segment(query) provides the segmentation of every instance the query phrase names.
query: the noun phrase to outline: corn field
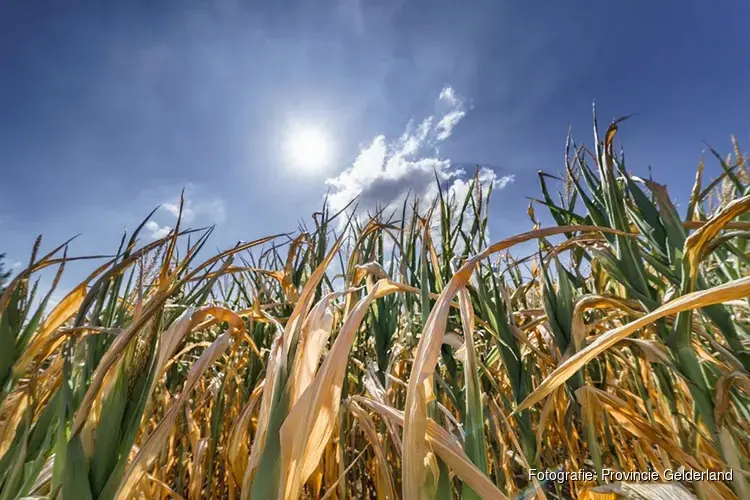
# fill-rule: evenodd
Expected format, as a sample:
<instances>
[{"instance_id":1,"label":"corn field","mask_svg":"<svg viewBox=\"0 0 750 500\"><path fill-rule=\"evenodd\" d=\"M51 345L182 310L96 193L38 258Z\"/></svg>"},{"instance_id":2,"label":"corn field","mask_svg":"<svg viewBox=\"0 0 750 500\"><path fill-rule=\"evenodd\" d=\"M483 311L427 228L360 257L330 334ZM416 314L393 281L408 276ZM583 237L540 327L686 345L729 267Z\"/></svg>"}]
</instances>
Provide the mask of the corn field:
<instances>
[{"instance_id":1,"label":"corn field","mask_svg":"<svg viewBox=\"0 0 750 500\"><path fill-rule=\"evenodd\" d=\"M213 230L176 228L163 239L143 243L138 229L123 238L113 258L68 257L67 242L44 255L38 238L28 265L7 286L0 300L0 500L27 498L106 499L487 498L616 498L662 488L677 498L750 499L750 176L739 145L726 157L708 152L721 167L721 176L707 181L700 163L688 204L680 215L663 184L631 175L613 145L619 122L613 122L590 150L567 138L563 179L539 172L540 196L529 207L529 231L494 243L487 233L491 188L474 179L465 198L441 189L435 202L411 199L366 216L322 209L299 233L272 236L241 244L208 258L205 247ZM734 471L731 480L606 485L601 471L663 471ZM67 265L99 265L56 304L49 303ZM592 480L560 481L531 478L529 471L595 471ZM36 277L43 269L56 273L52 289L42 290ZM554 224L544 228L535 212L547 211ZM530 242L539 250L520 256L518 245Z\"/></svg>"}]
</instances>

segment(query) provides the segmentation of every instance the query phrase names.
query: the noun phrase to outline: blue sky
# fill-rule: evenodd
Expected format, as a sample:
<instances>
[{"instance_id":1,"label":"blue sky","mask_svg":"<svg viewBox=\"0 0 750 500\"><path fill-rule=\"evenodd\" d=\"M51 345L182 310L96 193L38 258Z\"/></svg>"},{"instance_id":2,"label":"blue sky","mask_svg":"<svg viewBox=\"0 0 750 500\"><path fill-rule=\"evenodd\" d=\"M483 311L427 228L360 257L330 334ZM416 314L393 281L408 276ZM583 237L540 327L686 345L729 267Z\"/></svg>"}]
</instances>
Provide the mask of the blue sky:
<instances>
[{"instance_id":1,"label":"blue sky","mask_svg":"<svg viewBox=\"0 0 750 500\"><path fill-rule=\"evenodd\" d=\"M704 140L729 153L729 134L749 143L750 3L740 0L691 2L634 0L626 2L578 1L571 2L330 0L290 1L189 0L150 2L26 2L11 0L0 4L0 252L7 252L9 264L26 259L36 234L44 233L47 248L81 232L70 254L113 253L124 228L132 228L156 206L164 203L148 227L154 234L175 223L170 206L187 186L190 226L219 224L213 243L217 248L272 233L295 230L298 222L319 208L328 189L340 203L358 189L371 204L396 200L406 188L429 191L424 172L436 167L448 184L461 179L456 163L493 165L486 177L505 186L493 198L491 231L497 238L529 228L525 197L538 195L536 171L560 172L565 133L571 123L577 140L591 142L591 101L596 100L601 122L634 112L620 134L631 170L644 175L651 164L655 180L667 183L678 203L687 199ZM288 163L284 146L291 127L311 123L331 136L333 156L326 168L301 171Z\"/></svg>"}]
</instances>

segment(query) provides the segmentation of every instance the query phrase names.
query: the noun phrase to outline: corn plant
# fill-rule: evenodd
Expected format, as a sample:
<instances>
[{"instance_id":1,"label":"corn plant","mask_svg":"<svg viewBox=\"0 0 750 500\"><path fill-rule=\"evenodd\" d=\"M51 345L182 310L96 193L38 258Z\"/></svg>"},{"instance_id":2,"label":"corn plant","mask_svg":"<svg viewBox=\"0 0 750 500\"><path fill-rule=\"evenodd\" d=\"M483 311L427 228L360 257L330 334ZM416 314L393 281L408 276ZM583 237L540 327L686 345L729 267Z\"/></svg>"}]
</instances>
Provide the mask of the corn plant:
<instances>
[{"instance_id":1,"label":"corn plant","mask_svg":"<svg viewBox=\"0 0 750 500\"><path fill-rule=\"evenodd\" d=\"M253 498L596 498L597 491L636 491L653 496L660 486L686 498L749 498L750 414L750 255L750 183L746 161L736 141L728 158L710 150L722 174L704 183L702 160L685 214L681 216L663 184L632 174L614 143L622 119L612 122L601 139L595 119L592 150L567 139L563 179L540 172L540 195L529 208L531 230L493 243L488 230L492 185L483 184L478 173L461 196L439 182L436 200L414 199L364 215L351 207L333 215L326 206L296 233L258 239L206 257L206 244L214 229L176 229L161 239L143 244L139 228L122 238L113 256L70 257L70 241L41 256L42 240L37 238L27 267L6 283L0 302L0 499ZM732 479L666 485L608 484L601 471L679 469L734 471ZM91 273L54 305L51 299L67 267L94 263ZM562 483L537 479L530 470L579 471L596 471L595 480ZM57 270L50 289L43 291L36 276L45 269ZM521 256L518 244L536 241L539 251ZM554 225L544 227L534 211L546 208Z\"/></svg>"}]
</instances>

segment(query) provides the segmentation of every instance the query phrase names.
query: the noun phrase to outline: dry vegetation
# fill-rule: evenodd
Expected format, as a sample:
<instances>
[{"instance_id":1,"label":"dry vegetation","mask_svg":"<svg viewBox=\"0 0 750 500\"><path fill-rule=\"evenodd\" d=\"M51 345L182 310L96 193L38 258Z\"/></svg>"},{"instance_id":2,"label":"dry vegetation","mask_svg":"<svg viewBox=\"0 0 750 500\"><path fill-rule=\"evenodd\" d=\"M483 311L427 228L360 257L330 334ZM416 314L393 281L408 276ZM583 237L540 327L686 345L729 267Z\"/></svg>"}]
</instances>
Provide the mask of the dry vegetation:
<instances>
[{"instance_id":1,"label":"dry vegetation","mask_svg":"<svg viewBox=\"0 0 750 500\"><path fill-rule=\"evenodd\" d=\"M548 175L540 174L542 196L534 206L548 210L557 225L541 228L531 207L532 231L495 243L487 242L487 205L491 190L475 182L465 200L442 194L425 214L410 201L394 215L384 211L364 221L322 211L314 216L314 227L297 235L271 237L239 245L199 263L211 230L177 231L161 240L139 246L138 231L122 241L116 256L93 271L46 315L42 312L52 292L39 290L34 275L45 268L58 269L54 289L67 263L65 244L40 258L38 241L28 267L9 284L0 301L0 500L20 498L106 499L123 498L408 498L611 498L585 491L597 482L529 482L528 469L569 470L734 469L733 481L684 484L702 498L750 498L749 255L750 181L740 148L721 162L723 174L709 183L702 180L702 164L684 216L679 215L664 186L626 173L623 156L613 154L614 122L592 152L569 141L559 202L548 193ZM526 258L514 258L513 246L526 241L538 242L539 252Z\"/></svg>"}]
</instances>

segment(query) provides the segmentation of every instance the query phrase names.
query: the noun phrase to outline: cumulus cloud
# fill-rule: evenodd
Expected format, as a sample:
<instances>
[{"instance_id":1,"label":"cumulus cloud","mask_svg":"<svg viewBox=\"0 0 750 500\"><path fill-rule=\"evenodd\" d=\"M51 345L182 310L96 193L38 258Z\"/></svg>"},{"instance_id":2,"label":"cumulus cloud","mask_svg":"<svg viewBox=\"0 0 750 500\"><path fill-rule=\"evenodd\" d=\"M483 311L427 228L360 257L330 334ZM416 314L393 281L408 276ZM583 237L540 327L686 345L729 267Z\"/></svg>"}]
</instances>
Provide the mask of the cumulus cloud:
<instances>
[{"instance_id":1,"label":"cumulus cloud","mask_svg":"<svg viewBox=\"0 0 750 500\"><path fill-rule=\"evenodd\" d=\"M179 213L179 203L166 202L161 206L176 218L178 217ZM183 209L183 218L187 221L188 218L192 219L194 216L194 212L186 205Z\"/></svg>"},{"instance_id":2,"label":"cumulus cloud","mask_svg":"<svg viewBox=\"0 0 750 500\"><path fill-rule=\"evenodd\" d=\"M387 205L400 206L408 196L417 197L423 205L429 204L438 195L437 181L446 186L448 191L459 198L466 195L470 182L464 169L446 158L441 158L438 152L439 145L450 137L454 129L467 114L466 102L449 86L442 90L435 105L435 113L415 125L413 121L408 124L405 131L398 139L390 141L383 135L376 136L370 144L362 149L353 164L338 175L325 181L331 188L329 199L333 210L340 210L356 197L360 213L365 213ZM484 184L493 184L495 189L501 188L513 180L512 176L501 177L492 168L481 168L478 176Z\"/></svg>"},{"instance_id":3,"label":"cumulus cloud","mask_svg":"<svg viewBox=\"0 0 750 500\"><path fill-rule=\"evenodd\" d=\"M150 220L145 224L144 228L149 231L149 236L154 240L162 238L168 235L172 228L172 227L166 225L161 227L156 221Z\"/></svg>"}]
</instances>

